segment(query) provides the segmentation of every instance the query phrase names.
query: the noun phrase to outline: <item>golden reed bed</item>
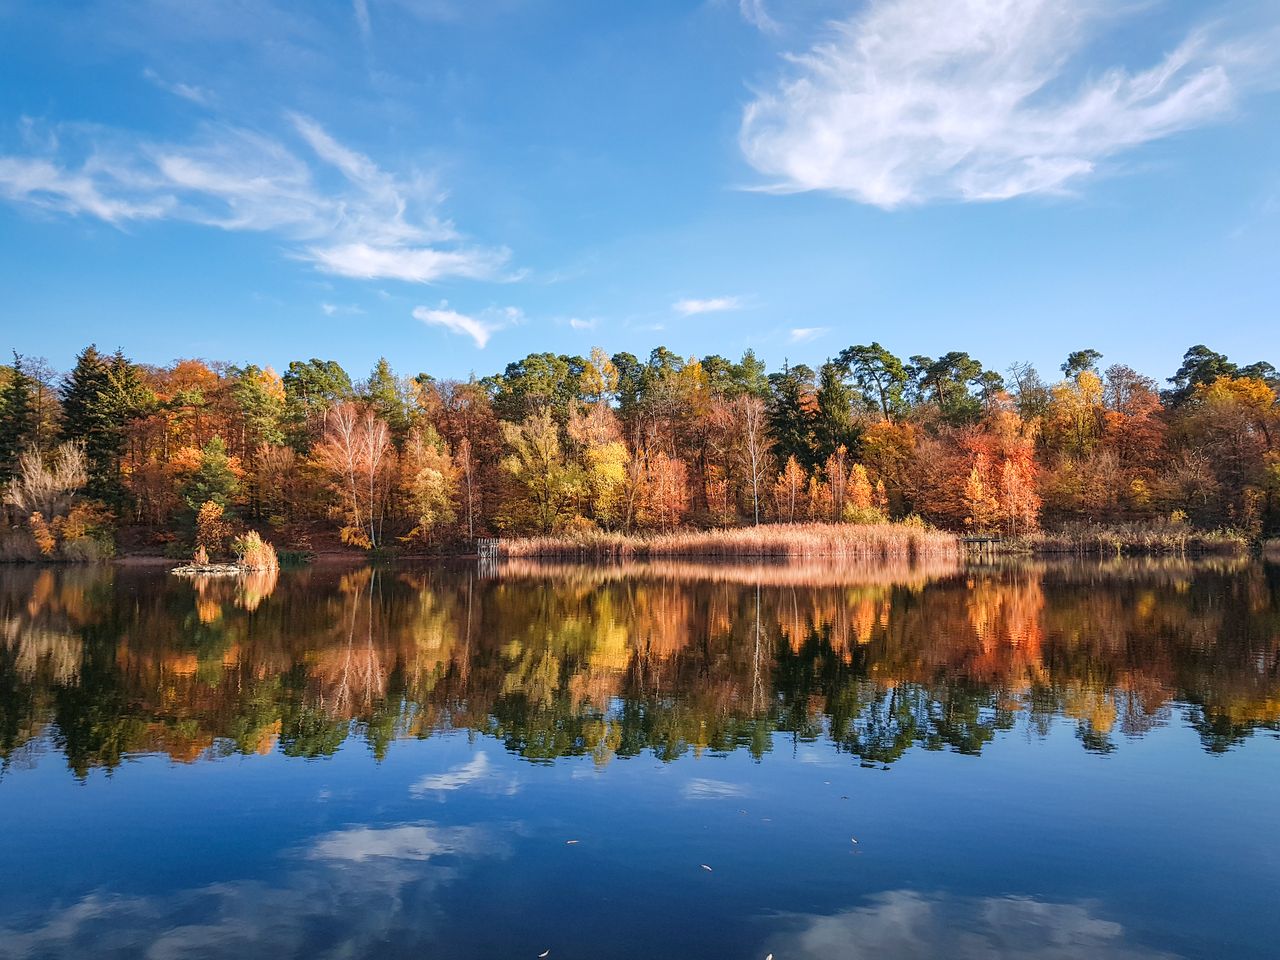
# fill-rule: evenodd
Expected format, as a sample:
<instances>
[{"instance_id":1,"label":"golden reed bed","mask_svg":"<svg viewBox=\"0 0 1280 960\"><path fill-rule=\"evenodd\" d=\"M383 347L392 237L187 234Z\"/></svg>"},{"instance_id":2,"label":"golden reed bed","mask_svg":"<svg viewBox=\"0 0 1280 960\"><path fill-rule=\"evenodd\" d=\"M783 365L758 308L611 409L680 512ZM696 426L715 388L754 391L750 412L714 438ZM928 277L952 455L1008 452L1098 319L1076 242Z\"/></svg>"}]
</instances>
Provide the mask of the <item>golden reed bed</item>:
<instances>
[{"instance_id":1,"label":"golden reed bed","mask_svg":"<svg viewBox=\"0 0 1280 960\"><path fill-rule=\"evenodd\" d=\"M672 557L715 557L834 558L875 561L961 558L962 550L957 536L908 524L810 524L780 524L746 528L639 535L597 532L575 536L532 537L505 541L500 545L500 555L507 559L546 557L593 559L619 559Z\"/></svg>"}]
</instances>

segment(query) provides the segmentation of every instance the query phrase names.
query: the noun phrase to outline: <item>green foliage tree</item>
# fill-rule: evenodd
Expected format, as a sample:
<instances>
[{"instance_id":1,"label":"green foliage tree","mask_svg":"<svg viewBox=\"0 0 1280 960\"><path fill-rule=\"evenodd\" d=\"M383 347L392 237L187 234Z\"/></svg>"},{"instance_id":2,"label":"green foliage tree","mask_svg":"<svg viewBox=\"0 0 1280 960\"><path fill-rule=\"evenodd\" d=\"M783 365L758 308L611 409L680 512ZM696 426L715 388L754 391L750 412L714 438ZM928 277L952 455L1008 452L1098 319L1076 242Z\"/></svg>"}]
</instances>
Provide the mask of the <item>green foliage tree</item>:
<instances>
[{"instance_id":1,"label":"green foliage tree","mask_svg":"<svg viewBox=\"0 0 1280 960\"><path fill-rule=\"evenodd\" d=\"M181 495L183 501L193 516L208 501L216 503L225 510L229 510L239 489L239 479L231 464L225 443L221 437L215 436L201 450L201 458L199 467L182 486Z\"/></svg>"},{"instance_id":2,"label":"green foliage tree","mask_svg":"<svg viewBox=\"0 0 1280 960\"><path fill-rule=\"evenodd\" d=\"M914 377L917 399L923 402L933 401L945 420L955 423L973 422L981 414L983 398L1003 387L1003 379L993 371L984 371L982 364L964 352L952 351L935 360L926 356L912 356L909 374Z\"/></svg>"},{"instance_id":3,"label":"green foliage tree","mask_svg":"<svg viewBox=\"0 0 1280 960\"><path fill-rule=\"evenodd\" d=\"M233 383L231 389L231 395L240 412L243 436L242 449L250 451L260 444L282 444L285 438L283 427L286 405L286 397L281 380L273 372L251 364L245 367L232 370Z\"/></svg>"},{"instance_id":4,"label":"green foliage tree","mask_svg":"<svg viewBox=\"0 0 1280 960\"><path fill-rule=\"evenodd\" d=\"M64 440L83 444L89 464L89 480L87 491L90 496L117 507L125 499L119 473L119 464L130 420L150 412L156 404L155 394L144 385L140 370L119 351L108 357L101 354L92 344L78 355L76 364L64 383L62 436Z\"/></svg>"},{"instance_id":5,"label":"green foliage tree","mask_svg":"<svg viewBox=\"0 0 1280 960\"><path fill-rule=\"evenodd\" d=\"M1168 381L1172 385L1172 389L1165 392L1165 400L1173 406L1178 406L1190 399L1193 395L1197 386L1211 384L1220 377L1239 375L1239 368L1224 355L1216 352L1201 343L1191 347L1185 352L1181 366Z\"/></svg>"},{"instance_id":6,"label":"green foliage tree","mask_svg":"<svg viewBox=\"0 0 1280 960\"><path fill-rule=\"evenodd\" d=\"M816 396L817 409L814 419L814 436L813 463L823 463L841 447L852 450L856 447L858 434L853 415L854 392L845 381L845 371L839 363L827 362L820 368Z\"/></svg>"},{"instance_id":7,"label":"green foliage tree","mask_svg":"<svg viewBox=\"0 0 1280 960\"><path fill-rule=\"evenodd\" d=\"M1088 348L1071 352L1060 368L1065 378L1069 380L1074 379L1081 373L1087 371L1098 374L1098 361L1102 359L1103 354L1095 349Z\"/></svg>"},{"instance_id":8,"label":"green foliage tree","mask_svg":"<svg viewBox=\"0 0 1280 960\"><path fill-rule=\"evenodd\" d=\"M285 395L285 421L288 440L299 452L303 453L315 434L314 425L323 419L324 413L335 404L351 399L354 393L350 377L336 361L324 361L314 358L307 361L291 361L282 378Z\"/></svg>"},{"instance_id":9,"label":"green foliage tree","mask_svg":"<svg viewBox=\"0 0 1280 960\"><path fill-rule=\"evenodd\" d=\"M394 373L388 360L384 356L378 360L361 390L361 395L379 418L386 422L397 445L401 446L412 424L411 403L406 390Z\"/></svg>"},{"instance_id":10,"label":"green foliage tree","mask_svg":"<svg viewBox=\"0 0 1280 960\"><path fill-rule=\"evenodd\" d=\"M567 517L574 499L582 490L581 472L566 460L560 440L560 431L549 407L545 407L517 424L503 422L502 431L509 452L502 462L502 468L515 483L517 490L511 501L506 518L506 525L546 533L553 531L559 522Z\"/></svg>"},{"instance_id":11,"label":"green foliage tree","mask_svg":"<svg viewBox=\"0 0 1280 960\"><path fill-rule=\"evenodd\" d=\"M25 371L22 357L15 351L0 394L0 487L15 475L21 451L36 440L38 424L37 412L33 397L34 382Z\"/></svg>"},{"instance_id":12,"label":"green foliage tree","mask_svg":"<svg viewBox=\"0 0 1280 960\"><path fill-rule=\"evenodd\" d=\"M904 393L909 381L907 369L899 358L874 341L869 345L855 345L847 348L838 355L836 362L849 372L862 394L864 401L869 409L878 409L886 420L892 420L904 412Z\"/></svg>"},{"instance_id":13,"label":"green foliage tree","mask_svg":"<svg viewBox=\"0 0 1280 960\"><path fill-rule=\"evenodd\" d=\"M770 393L768 404L768 421L776 458L781 464L793 457L808 471L820 460L816 453L815 428L817 408L813 370L806 365L785 364L782 371L769 375Z\"/></svg>"}]
</instances>

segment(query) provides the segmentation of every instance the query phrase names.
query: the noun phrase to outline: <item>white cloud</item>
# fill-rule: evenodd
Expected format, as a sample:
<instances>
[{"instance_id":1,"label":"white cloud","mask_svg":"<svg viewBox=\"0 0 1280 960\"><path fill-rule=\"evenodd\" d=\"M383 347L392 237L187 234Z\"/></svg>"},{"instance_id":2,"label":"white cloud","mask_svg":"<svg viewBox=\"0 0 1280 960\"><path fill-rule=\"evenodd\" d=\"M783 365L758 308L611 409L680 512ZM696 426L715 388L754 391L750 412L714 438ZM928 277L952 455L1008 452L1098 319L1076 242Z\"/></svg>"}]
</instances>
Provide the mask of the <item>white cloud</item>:
<instances>
[{"instance_id":1,"label":"white cloud","mask_svg":"<svg viewBox=\"0 0 1280 960\"><path fill-rule=\"evenodd\" d=\"M353 4L353 13L362 36L368 38L371 32L371 24L367 0L352 0Z\"/></svg>"},{"instance_id":2,"label":"white cloud","mask_svg":"<svg viewBox=\"0 0 1280 960\"><path fill-rule=\"evenodd\" d=\"M330 302L322 302L319 307L326 316L347 315L362 315L365 313L364 309L355 304L337 304Z\"/></svg>"},{"instance_id":3,"label":"white cloud","mask_svg":"<svg viewBox=\"0 0 1280 960\"><path fill-rule=\"evenodd\" d=\"M205 123L191 141L177 144L141 142L103 129L64 128L72 137L26 138L33 144L26 155L0 155L0 198L66 214L95 217L112 224L161 219L183 220L228 230L277 233L289 244L292 255L330 274L363 279L393 279L424 283L450 278L495 279L510 256L504 248L460 246L454 226L436 215L442 195L427 176L394 177L369 158L337 141L318 122L299 114L288 114L289 130L309 151L301 155L280 139L221 123Z\"/></svg>"},{"instance_id":4,"label":"white cloud","mask_svg":"<svg viewBox=\"0 0 1280 960\"><path fill-rule=\"evenodd\" d=\"M674 311L683 316L689 316L707 313L729 311L737 309L741 306L741 298L734 296L701 299L680 299L671 306Z\"/></svg>"},{"instance_id":5,"label":"white cloud","mask_svg":"<svg viewBox=\"0 0 1280 960\"><path fill-rule=\"evenodd\" d=\"M363 243L352 243L329 247L310 247L307 252L309 258L329 273L360 279L393 279L425 283L447 278L491 279L505 258L505 252L489 250L441 250L430 248L378 247Z\"/></svg>"},{"instance_id":6,"label":"white cloud","mask_svg":"<svg viewBox=\"0 0 1280 960\"><path fill-rule=\"evenodd\" d=\"M739 8L741 16L754 27L762 32L773 33L779 31L779 25L770 15L766 8L764 0L739 0Z\"/></svg>"},{"instance_id":7,"label":"white cloud","mask_svg":"<svg viewBox=\"0 0 1280 960\"><path fill-rule=\"evenodd\" d=\"M523 315L519 308L511 307L486 310L479 316L471 316L449 309L445 300L436 308L422 306L416 307L411 314L425 324L442 327L454 333L470 336L480 350L484 348L494 332L522 321Z\"/></svg>"},{"instance_id":8,"label":"white cloud","mask_svg":"<svg viewBox=\"0 0 1280 960\"><path fill-rule=\"evenodd\" d=\"M807 327L803 328L794 328L789 331L789 341L793 343L805 343L814 340L827 332L829 328L823 327Z\"/></svg>"},{"instance_id":9,"label":"white cloud","mask_svg":"<svg viewBox=\"0 0 1280 960\"><path fill-rule=\"evenodd\" d=\"M567 322L570 327L575 330L587 330L594 329L597 325L597 319L584 319L575 317L569 318Z\"/></svg>"},{"instance_id":10,"label":"white cloud","mask_svg":"<svg viewBox=\"0 0 1280 960\"><path fill-rule=\"evenodd\" d=\"M169 82L164 79L152 69L148 68L143 71L144 78L161 89L181 98L200 105L207 105L211 103L213 98L211 93L204 88L179 82Z\"/></svg>"},{"instance_id":11,"label":"white cloud","mask_svg":"<svg viewBox=\"0 0 1280 960\"><path fill-rule=\"evenodd\" d=\"M1123 68L1079 70L1080 61L1105 20L1118 14L1115 5L1098 0L871 0L856 16L831 26L829 36L802 54L790 57L792 73L746 107L739 142L749 163L772 180L767 189L783 192L820 190L886 208L938 199L995 200L1026 194L1062 192L1115 154L1222 117L1231 110L1252 54L1239 47L1215 46L1195 33L1155 65L1133 72Z\"/></svg>"},{"instance_id":12,"label":"white cloud","mask_svg":"<svg viewBox=\"0 0 1280 960\"><path fill-rule=\"evenodd\" d=\"M0 197L13 201L26 202L54 211L90 215L114 224L130 220L158 219L170 215L177 203L172 197L160 196L134 198L122 195L113 190L113 178L102 176L95 170L68 171L43 158L0 155Z\"/></svg>"}]
</instances>

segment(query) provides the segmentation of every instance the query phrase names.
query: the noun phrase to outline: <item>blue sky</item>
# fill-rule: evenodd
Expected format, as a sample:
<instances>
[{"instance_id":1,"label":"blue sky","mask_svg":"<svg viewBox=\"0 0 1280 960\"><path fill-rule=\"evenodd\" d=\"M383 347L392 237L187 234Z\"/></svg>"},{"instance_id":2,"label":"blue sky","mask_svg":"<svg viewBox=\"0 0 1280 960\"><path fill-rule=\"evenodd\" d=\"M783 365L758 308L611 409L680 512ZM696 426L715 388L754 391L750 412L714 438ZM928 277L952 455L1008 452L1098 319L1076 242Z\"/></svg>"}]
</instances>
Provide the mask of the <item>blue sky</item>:
<instances>
[{"instance_id":1,"label":"blue sky","mask_svg":"<svg viewBox=\"0 0 1280 960\"><path fill-rule=\"evenodd\" d=\"M902 355L967 350L992 368L1027 359L1052 373L1068 351L1086 346L1164 378L1190 344L1204 342L1240 361L1280 360L1280 16L1273 3L1085 0L647 0L360 0L287 4L265 0L0 1L0 343L65 368L88 341L158 364L183 356L282 365L295 358L335 358L359 375L385 354L401 373L486 374L531 351L647 350L661 343L686 356L755 350L769 362L818 362L850 344L878 340Z\"/></svg>"}]
</instances>

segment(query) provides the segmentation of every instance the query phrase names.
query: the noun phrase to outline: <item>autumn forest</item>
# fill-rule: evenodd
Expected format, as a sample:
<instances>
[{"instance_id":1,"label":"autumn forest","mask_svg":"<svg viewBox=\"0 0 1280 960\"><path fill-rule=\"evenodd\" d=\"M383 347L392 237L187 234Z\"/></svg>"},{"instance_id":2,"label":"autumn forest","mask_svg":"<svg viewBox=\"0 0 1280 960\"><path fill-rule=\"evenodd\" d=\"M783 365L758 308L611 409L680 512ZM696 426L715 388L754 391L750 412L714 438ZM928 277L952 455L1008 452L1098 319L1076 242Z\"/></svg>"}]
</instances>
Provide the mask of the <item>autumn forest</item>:
<instances>
[{"instance_id":1,"label":"autumn forest","mask_svg":"<svg viewBox=\"0 0 1280 960\"><path fill-rule=\"evenodd\" d=\"M685 359L660 346L644 358L594 349L588 357L533 353L495 375L462 381L403 375L384 359L362 380L330 360L293 361L284 370L187 359L159 368L87 347L66 375L21 355L0 373L0 478L5 488L4 559L90 559L128 552L188 556L195 545L226 555L238 533L253 529L285 551L435 552L487 535L591 535L597 531L645 533L799 523L906 523L1012 538L1088 525L1125 529L1218 530L1251 541L1280 528L1280 374L1267 362L1240 363L1198 344L1163 384L1089 349L1073 352L1050 378L1022 363L1000 374L961 352L904 359L873 343L849 347L817 368L788 364L772 372L750 350L735 362L720 356Z\"/></svg>"}]
</instances>

